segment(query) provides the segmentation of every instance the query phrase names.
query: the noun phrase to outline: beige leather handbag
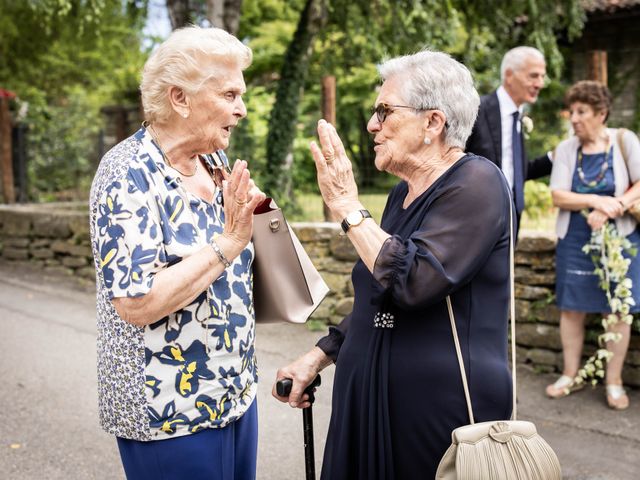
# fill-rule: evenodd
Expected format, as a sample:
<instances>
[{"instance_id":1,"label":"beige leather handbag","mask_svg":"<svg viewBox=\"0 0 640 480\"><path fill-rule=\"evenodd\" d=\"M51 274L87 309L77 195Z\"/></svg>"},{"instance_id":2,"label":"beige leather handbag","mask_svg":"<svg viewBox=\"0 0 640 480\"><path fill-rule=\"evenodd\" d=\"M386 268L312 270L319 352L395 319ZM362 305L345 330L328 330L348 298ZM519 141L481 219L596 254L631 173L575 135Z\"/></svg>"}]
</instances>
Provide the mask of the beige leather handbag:
<instances>
[{"instance_id":1,"label":"beige leather handbag","mask_svg":"<svg viewBox=\"0 0 640 480\"><path fill-rule=\"evenodd\" d=\"M254 210L253 241L255 252L253 267L253 288L256 322L266 323L282 321L296 323L304 323L327 295L329 289L285 219L283 213L271 198L268 198ZM224 177L223 169L228 176L231 172L228 160L223 150L205 156L214 167L213 180L220 188Z\"/></svg>"},{"instance_id":2,"label":"beige leather handbag","mask_svg":"<svg viewBox=\"0 0 640 480\"><path fill-rule=\"evenodd\" d=\"M319 305L328 293L329 289L294 233L286 221L282 212L269 197L254 213L253 240L255 251L255 258L253 266L253 286L256 321L264 323L282 321L297 323L304 323Z\"/></svg>"},{"instance_id":3,"label":"beige leather handbag","mask_svg":"<svg viewBox=\"0 0 640 480\"><path fill-rule=\"evenodd\" d=\"M470 425L459 427L452 432L452 444L445 453L437 469L436 480L561 480L561 468L556 455L549 445L538 434L535 426L532 422L516 420L516 363L515 328L513 215L511 211L510 276L510 309L513 400L512 420L504 420L475 423L465 369L458 338L451 301L448 295L446 299L463 385L470 421Z\"/></svg>"}]
</instances>

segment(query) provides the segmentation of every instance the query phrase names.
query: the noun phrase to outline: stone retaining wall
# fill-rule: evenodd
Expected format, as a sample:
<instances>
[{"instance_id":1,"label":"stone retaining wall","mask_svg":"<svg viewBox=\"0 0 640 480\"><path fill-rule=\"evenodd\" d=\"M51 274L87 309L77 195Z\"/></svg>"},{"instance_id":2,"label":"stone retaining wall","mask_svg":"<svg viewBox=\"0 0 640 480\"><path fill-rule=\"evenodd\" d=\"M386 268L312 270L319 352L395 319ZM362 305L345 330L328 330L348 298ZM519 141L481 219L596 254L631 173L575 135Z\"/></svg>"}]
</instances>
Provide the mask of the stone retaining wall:
<instances>
[{"instance_id":1,"label":"stone retaining wall","mask_svg":"<svg viewBox=\"0 0 640 480\"><path fill-rule=\"evenodd\" d=\"M27 261L40 266L46 271L69 274L92 280L96 279L90 245L87 205L74 203L46 204L11 206L0 206L0 258L11 261Z\"/></svg>"},{"instance_id":2,"label":"stone retaining wall","mask_svg":"<svg viewBox=\"0 0 640 480\"><path fill-rule=\"evenodd\" d=\"M90 247L87 208L85 204L49 204L6 207L0 205L0 258L4 260L30 262L38 265L47 271L66 273L93 281L95 277ZM554 304L555 262L555 238L548 235L522 232L516 253L516 301L518 360L530 364L537 370L547 372L558 371L562 364L561 347L559 333L559 313ZM353 304L353 290L350 279L350 273L357 255L347 237L340 236L338 225L322 223L297 223L293 228L331 289L331 293L311 318L336 324L350 312ZM640 334L633 332L623 377L626 384L640 387ZM595 315L589 322L585 355L595 351L595 339L600 331L599 320Z\"/></svg>"}]
</instances>

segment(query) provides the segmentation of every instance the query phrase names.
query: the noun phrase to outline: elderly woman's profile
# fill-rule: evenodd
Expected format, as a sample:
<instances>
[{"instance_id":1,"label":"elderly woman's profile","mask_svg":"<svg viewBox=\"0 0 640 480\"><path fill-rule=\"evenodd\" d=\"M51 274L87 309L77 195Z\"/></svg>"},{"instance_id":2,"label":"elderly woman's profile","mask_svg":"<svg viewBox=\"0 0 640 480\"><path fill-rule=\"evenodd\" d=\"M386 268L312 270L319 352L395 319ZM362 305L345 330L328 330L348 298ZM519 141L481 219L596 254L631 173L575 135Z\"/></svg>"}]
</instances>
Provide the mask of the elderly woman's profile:
<instances>
[{"instance_id":1,"label":"elderly woman's profile","mask_svg":"<svg viewBox=\"0 0 640 480\"><path fill-rule=\"evenodd\" d=\"M333 126L321 120L318 126L320 145L311 145L318 173L318 182L324 201L353 244L360 258L351 273L355 293L353 311L309 352L277 372L277 377L294 379L289 398L277 397L298 408L310 404L303 390L323 368L334 362L336 366L332 402L332 411L321 476L325 480L420 479L434 478L439 461L450 444L452 429L470 423L445 298L450 295L469 383L476 422L510 418L511 378L507 363L507 323L509 292L510 190L500 170L487 159L463 152L477 114L479 99L468 69L444 53L425 51L390 60L378 67L383 81L367 128L374 138L376 168L397 176L401 181L392 189L379 226L360 201L350 162Z\"/></svg>"},{"instance_id":2,"label":"elderly woman's profile","mask_svg":"<svg viewBox=\"0 0 640 480\"><path fill-rule=\"evenodd\" d=\"M99 416L102 428L116 437L126 477L138 479L255 479L257 443L255 328L251 287L253 209L266 197L252 182L246 161L237 161L231 170L222 167L227 160L221 150L227 147L232 130L247 113L242 98L245 88L242 71L251 64L252 50L221 29L189 27L176 31L154 51L143 68L141 90L145 122L137 132L111 149L102 159L93 182L90 203L90 230L97 277L98 367Z\"/></svg>"}]
</instances>

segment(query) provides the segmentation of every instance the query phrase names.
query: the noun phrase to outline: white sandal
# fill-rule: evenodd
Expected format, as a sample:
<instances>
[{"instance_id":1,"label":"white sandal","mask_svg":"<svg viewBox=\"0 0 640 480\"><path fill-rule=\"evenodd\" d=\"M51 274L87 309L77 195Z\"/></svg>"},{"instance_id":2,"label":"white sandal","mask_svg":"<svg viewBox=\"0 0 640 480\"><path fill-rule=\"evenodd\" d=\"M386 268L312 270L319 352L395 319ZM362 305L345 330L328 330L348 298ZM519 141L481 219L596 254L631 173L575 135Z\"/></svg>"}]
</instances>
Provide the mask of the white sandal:
<instances>
[{"instance_id":1,"label":"white sandal","mask_svg":"<svg viewBox=\"0 0 640 480\"><path fill-rule=\"evenodd\" d=\"M562 375L556 382L547 386L546 391L547 396L555 399L564 397L575 391L582 389L584 387L584 383L577 384L574 378L566 375Z\"/></svg>"},{"instance_id":2,"label":"white sandal","mask_svg":"<svg viewBox=\"0 0 640 480\"><path fill-rule=\"evenodd\" d=\"M622 385L608 384L606 387L607 403L609 407L615 410L623 410L629 407L629 399L627 395L625 390Z\"/></svg>"}]
</instances>

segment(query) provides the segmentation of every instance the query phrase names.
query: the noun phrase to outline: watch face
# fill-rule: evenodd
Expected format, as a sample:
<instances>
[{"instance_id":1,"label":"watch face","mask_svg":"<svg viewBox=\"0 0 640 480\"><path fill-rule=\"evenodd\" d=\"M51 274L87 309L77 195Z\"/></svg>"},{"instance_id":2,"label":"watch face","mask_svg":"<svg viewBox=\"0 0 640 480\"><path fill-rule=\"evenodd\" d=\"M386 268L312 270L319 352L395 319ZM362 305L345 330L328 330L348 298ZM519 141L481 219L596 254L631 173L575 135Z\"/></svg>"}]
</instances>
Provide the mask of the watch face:
<instances>
[{"instance_id":1,"label":"watch face","mask_svg":"<svg viewBox=\"0 0 640 480\"><path fill-rule=\"evenodd\" d=\"M359 224L363 219L363 214L359 211L356 211L349 213L346 218L346 220L351 226Z\"/></svg>"}]
</instances>

